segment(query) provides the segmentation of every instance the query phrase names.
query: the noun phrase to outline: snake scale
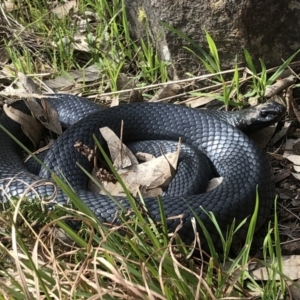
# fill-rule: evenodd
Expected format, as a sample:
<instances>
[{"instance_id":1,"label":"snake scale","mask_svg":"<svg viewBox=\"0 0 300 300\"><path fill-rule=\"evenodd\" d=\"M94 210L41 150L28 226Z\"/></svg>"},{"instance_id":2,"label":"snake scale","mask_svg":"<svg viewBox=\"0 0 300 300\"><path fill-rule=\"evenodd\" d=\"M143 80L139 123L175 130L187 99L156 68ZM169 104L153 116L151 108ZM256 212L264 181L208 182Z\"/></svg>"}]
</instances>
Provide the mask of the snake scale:
<instances>
[{"instance_id":1,"label":"snake scale","mask_svg":"<svg viewBox=\"0 0 300 300\"><path fill-rule=\"evenodd\" d=\"M194 212L208 228L213 241L217 242L219 238L208 217L201 208L213 212L217 219L221 228L225 230L234 219L238 222L251 215L254 209L257 185L260 199L257 227L261 226L271 209L275 195L272 169L265 153L254 144L247 136L234 126L238 121L235 114L198 110L171 104L149 103L136 103L117 106L104 110L82 98L70 95L54 94L53 99L49 99L50 103L59 110L61 123L71 125L55 142L48 152L44 163L58 175L62 173L80 197L102 222L113 222L119 208L108 196L96 195L85 190L88 178L77 166L76 161L90 172L92 164L74 148L74 143L78 140L92 148L94 144L92 134L96 135L101 144L105 145L98 128L107 126L119 135L122 120L124 122L123 141L128 142L144 140L162 140L177 141L180 137L183 142L197 151L201 151L212 163L218 175L223 177L222 183L212 191L186 196L167 195L162 197L164 212L168 218L181 215L181 218L169 219L167 225L172 233L181 221L183 225L179 232L185 243L190 243L194 237L191 221ZM53 184L46 184L44 180L52 175L43 167L38 176L29 172L24 164L21 149L4 131L0 129L0 198L5 203L10 197L23 195L34 198L50 196L57 190L55 203L66 204L67 198L62 191ZM279 120L285 112L284 106L273 102L262 104L262 108L252 116L244 119L239 126L243 129L259 126L266 126ZM0 117L0 124L9 131L22 142L27 141L20 126L2 113ZM149 198L144 200L146 208L153 220L160 221L159 205L157 199ZM131 207L127 199L115 197L125 209ZM242 229L236 238L243 238L245 233ZM30 184L35 190L27 189ZM21 106L17 102L16 107Z\"/></svg>"}]
</instances>

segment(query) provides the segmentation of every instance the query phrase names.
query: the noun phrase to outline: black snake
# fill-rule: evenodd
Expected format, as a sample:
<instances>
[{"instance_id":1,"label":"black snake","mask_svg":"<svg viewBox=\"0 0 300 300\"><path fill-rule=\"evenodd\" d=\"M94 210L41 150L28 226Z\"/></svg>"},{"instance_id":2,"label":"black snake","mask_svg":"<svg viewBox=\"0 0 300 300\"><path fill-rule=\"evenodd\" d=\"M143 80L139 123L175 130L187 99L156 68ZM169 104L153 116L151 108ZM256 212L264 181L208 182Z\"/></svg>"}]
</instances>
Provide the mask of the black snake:
<instances>
[{"instance_id":1,"label":"black snake","mask_svg":"<svg viewBox=\"0 0 300 300\"><path fill-rule=\"evenodd\" d=\"M116 212L120 209L108 196L96 195L85 190L87 183L87 176L77 167L76 162L89 171L93 165L74 148L74 143L79 140L92 148L95 143L91 134L95 133L101 144L105 143L99 132L99 128L107 126L119 135L121 121L124 122L123 140L126 142L144 140L165 140L178 141L180 136L182 141L197 151L201 151L209 158L218 174L223 177L222 183L215 189L206 193L184 196L164 196L162 200L164 211L167 217L181 215L181 219L173 219L168 221L168 229L173 232L181 220L183 225L179 232L184 241L188 243L192 241L194 236L191 223L192 211L204 222L211 233L214 243L219 239L202 207L208 211L212 211L217 219L221 228L226 229L234 219L238 222L251 215L254 209L257 184L260 199L257 226L261 225L269 213L275 197L275 193L272 170L265 153L256 146L244 133L232 126L239 122L239 126L243 129L267 126L281 118L285 111L284 107L279 104L272 102L266 103L261 106L260 110L250 109L250 116L243 112L236 114L198 110L172 104L144 103L127 104L99 111L98 106L90 103L86 107L86 100L75 96L57 94L55 98L48 101L55 107L59 107L62 123L74 124L63 133L49 150L44 161L47 166L56 173L64 175L83 201L90 207L101 221L108 222L115 220ZM34 175L28 171L23 161L21 149L4 131L0 129L0 197L5 203L10 197L25 195L34 198L51 196L56 189L54 185L44 183L44 178L50 178L50 173L45 169L41 169L39 176ZM19 125L2 113L0 117L0 124L7 129L23 143L26 139ZM160 212L157 199L144 199L148 213L156 221L160 221ZM55 201L63 205L68 200L62 191L58 188ZM125 209L130 207L127 199L116 197ZM34 189L27 189L29 185L33 185ZM241 231L239 236L243 237L245 232ZM225 119L233 124L225 123Z\"/></svg>"}]
</instances>

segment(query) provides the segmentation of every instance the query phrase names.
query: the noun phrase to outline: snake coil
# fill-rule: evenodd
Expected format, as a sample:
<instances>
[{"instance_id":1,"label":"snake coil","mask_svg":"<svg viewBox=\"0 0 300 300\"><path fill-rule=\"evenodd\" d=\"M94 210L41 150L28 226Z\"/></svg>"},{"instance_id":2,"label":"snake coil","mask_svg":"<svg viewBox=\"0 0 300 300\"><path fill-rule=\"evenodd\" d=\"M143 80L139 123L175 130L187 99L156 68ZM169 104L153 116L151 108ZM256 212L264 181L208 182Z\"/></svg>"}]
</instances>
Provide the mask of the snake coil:
<instances>
[{"instance_id":1,"label":"snake coil","mask_svg":"<svg viewBox=\"0 0 300 300\"><path fill-rule=\"evenodd\" d=\"M198 151L202 152L209 158L218 174L223 177L222 183L214 190L204 193L186 196L164 196L162 200L164 211L167 217L182 215L180 219L174 219L168 220L168 229L173 232L181 221L183 225L179 233L186 243L190 243L194 237L191 221L194 212L202 221L211 234L213 241L217 242L219 238L208 217L201 208L213 212L219 223L220 228L226 229L234 219L239 222L253 213L257 187L259 195L259 209L257 227L261 226L270 211L275 196L275 192L272 170L265 153L256 146L246 135L236 128L222 120L222 115L170 104L146 103L138 103L119 106L99 111L98 107L90 103L86 107L86 100L78 97L58 94L48 101L55 106L62 106L60 117L67 123L75 123L59 137L49 151L44 161L47 166L57 174L63 174L79 196L94 212L101 221L112 222L119 208L109 197L102 195L96 195L85 190L87 183L87 176L77 167L75 161L89 171L93 165L72 146L78 140L93 148L94 141L92 136L94 133L102 145L104 141L98 129L106 125L117 134L120 132L120 123L124 122L123 140L126 142L144 140L166 140L177 141L181 137L182 141ZM14 196L43 197L51 195L56 189L55 185L41 184L42 178L51 178L48 170L42 169L39 176L34 175L28 171L23 162L20 148L4 131L0 129L0 196L3 202ZM280 104L268 103L259 113L267 125L281 118L285 110ZM19 125L10 119L3 113L0 117L0 124L8 130L22 142L25 138ZM160 212L157 199L143 199L148 212L155 221L160 221ZM59 188L55 201L62 204L66 203L67 197ZM116 197L125 209L130 207L127 199ZM242 229L237 237L243 238L245 233ZM35 189L26 189L31 183ZM233 115L229 116L229 120L234 120ZM86 116L77 122L82 116Z\"/></svg>"}]
</instances>

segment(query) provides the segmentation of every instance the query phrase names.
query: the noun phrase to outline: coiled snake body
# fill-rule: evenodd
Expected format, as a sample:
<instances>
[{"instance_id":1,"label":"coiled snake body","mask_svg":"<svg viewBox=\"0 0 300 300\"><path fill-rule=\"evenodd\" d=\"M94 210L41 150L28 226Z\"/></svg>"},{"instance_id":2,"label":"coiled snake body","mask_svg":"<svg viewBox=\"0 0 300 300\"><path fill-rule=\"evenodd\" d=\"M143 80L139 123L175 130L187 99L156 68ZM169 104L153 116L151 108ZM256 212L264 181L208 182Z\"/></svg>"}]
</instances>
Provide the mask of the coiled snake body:
<instances>
[{"instance_id":1,"label":"coiled snake body","mask_svg":"<svg viewBox=\"0 0 300 300\"><path fill-rule=\"evenodd\" d=\"M85 190L87 183L87 176L77 167L76 162L83 166L86 170L91 170L91 163L74 148L74 142L79 141L93 148L94 141L92 136L94 132L102 145L104 141L99 132L99 128L107 126L117 134L120 132L121 121L124 122L123 140L126 142L142 140L169 140L177 141L181 137L182 141L194 148L202 151L210 160L219 175L223 177L222 183L215 189L206 193L186 196L164 196L162 200L165 213L168 218L182 214L183 225L179 232L184 241L188 243L193 240L194 234L191 223L192 211L205 223L215 242L219 239L208 218L201 207L208 211L212 211L217 219L221 228L226 229L234 219L238 222L251 215L254 209L257 185L260 199L257 226L261 225L270 211L274 199L275 193L272 170L265 154L243 133L229 124L221 120L224 116L200 110L169 104L138 103L125 105L99 111L95 104L90 104L90 110L80 109L82 104L86 101L74 96L56 95L57 99L49 100L55 106L63 105L66 110L61 109L61 117L66 120L74 116L73 108L79 115L72 120L67 120L66 123L73 123L83 115L88 115L66 130L56 141L49 151L44 162L52 170L58 174L63 174L82 200L91 208L99 219L106 222L112 222L115 218L118 207L108 196L96 195ZM55 188L51 185L41 184L41 178L50 178L48 170L42 169L39 176L31 174L26 168L22 160L20 148L4 131L0 129L0 196L3 202L14 196L19 196L25 193L29 197L42 197L51 195ZM266 125L279 119L284 114L284 109L280 104L269 103L259 114ZM19 125L2 113L0 123L14 135L23 142L25 138ZM160 221L160 213L157 199L144 199L147 210L155 221ZM170 231L174 231L181 219L168 220L168 227ZM67 198L59 189L56 203L65 203ZM129 208L129 202L125 199L118 199L124 208ZM29 184L33 184L34 190L25 191ZM228 120L234 120L233 114ZM242 230L239 236L244 237ZM254 127L256 115L252 123ZM40 184L34 184L37 180Z\"/></svg>"}]
</instances>

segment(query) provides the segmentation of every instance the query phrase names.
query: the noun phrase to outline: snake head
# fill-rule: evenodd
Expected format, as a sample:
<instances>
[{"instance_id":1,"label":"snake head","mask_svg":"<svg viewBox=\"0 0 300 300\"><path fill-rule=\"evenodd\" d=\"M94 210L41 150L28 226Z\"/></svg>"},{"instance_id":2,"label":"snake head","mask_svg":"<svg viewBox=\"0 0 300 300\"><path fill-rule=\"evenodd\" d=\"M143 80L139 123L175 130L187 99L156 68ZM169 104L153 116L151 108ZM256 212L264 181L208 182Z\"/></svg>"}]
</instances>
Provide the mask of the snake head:
<instances>
[{"instance_id":1,"label":"snake head","mask_svg":"<svg viewBox=\"0 0 300 300\"><path fill-rule=\"evenodd\" d=\"M274 101L269 101L262 104L260 104L254 107L249 108L247 115L245 115L245 119L247 119L245 123L248 123L249 128L250 129L246 131L256 131L273 124L279 121L284 115L286 111L286 107Z\"/></svg>"},{"instance_id":2,"label":"snake head","mask_svg":"<svg viewBox=\"0 0 300 300\"><path fill-rule=\"evenodd\" d=\"M276 122L280 120L282 118L286 111L286 108L282 105L274 101L270 101L263 104L258 105L257 107L260 106L259 111L259 115L261 119L266 121L267 122Z\"/></svg>"}]
</instances>

